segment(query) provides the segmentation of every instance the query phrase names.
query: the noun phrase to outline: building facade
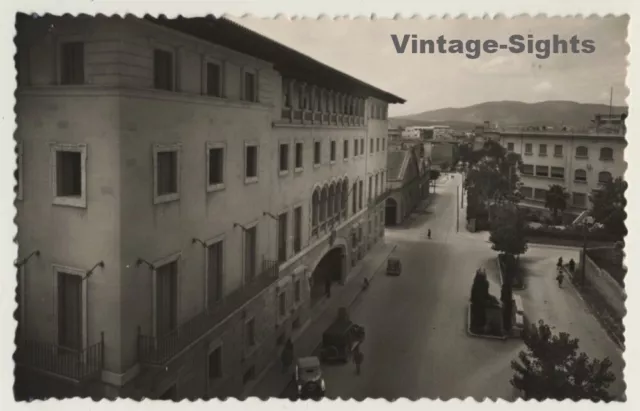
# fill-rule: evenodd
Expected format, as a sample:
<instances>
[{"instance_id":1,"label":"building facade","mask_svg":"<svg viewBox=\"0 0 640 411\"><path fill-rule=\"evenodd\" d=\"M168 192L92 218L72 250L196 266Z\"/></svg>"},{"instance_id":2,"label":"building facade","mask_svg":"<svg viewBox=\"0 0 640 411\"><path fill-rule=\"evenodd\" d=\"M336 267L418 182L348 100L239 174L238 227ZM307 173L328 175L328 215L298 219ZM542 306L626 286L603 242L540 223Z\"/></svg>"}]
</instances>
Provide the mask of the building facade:
<instances>
[{"instance_id":1,"label":"building facade","mask_svg":"<svg viewBox=\"0 0 640 411\"><path fill-rule=\"evenodd\" d=\"M387 164L388 168L387 183L389 190L389 194L385 204L385 217L384 224L391 227L401 224L416 208L424 198L428 197L429 189L429 171L424 160L425 156L423 142L413 143L405 141L399 144L392 144L387 154Z\"/></svg>"},{"instance_id":2,"label":"building facade","mask_svg":"<svg viewBox=\"0 0 640 411\"><path fill-rule=\"evenodd\" d=\"M373 243L382 236L386 161L387 105L404 100L343 74L230 21L215 18L169 20L96 17L18 17L17 54L17 135L18 312L16 391L19 397L94 395L168 399L242 396L276 356L285 340L304 326L322 296L316 291L324 281L339 286Z\"/></svg>"},{"instance_id":3,"label":"building facade","mask_svg":"<svg viewBox=\"0 0 640 411\"><path fill-rule=\"evenodd\" d=\"M623 134L577 133L557 131L550 132L501 132L500 137L501 144L509 151L520 154L524 164L521 176L522 186L520 190L526 200L544 205L546 193L550 186L556 184L564 187L569 195L568 206L578 211L590 208L589 194L602 183L623 176L626 169L624 158L624 150L627 144Z\"/></svg>"}]
</instances>

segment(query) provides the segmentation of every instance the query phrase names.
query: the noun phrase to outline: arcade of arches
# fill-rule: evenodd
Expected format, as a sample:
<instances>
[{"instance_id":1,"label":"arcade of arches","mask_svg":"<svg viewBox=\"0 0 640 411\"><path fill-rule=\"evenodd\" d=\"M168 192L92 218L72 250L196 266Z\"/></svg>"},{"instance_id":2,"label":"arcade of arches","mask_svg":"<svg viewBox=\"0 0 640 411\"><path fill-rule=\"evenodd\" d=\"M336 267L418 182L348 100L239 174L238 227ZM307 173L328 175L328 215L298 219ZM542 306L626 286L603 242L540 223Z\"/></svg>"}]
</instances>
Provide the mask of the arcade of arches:
<instances>
[{"instance_id":1,"label":"arcade of arches","mask_svg":"<svg viewBox=\"0 0 640 411\"><path fill-rule=\"evenodd\" d=\"M339 283L346 275L346 256L344 247L338 246L328 251L322 258L312 273L312 277L310 294L311 304L314 305L324 297L330 295L331 288L335 283Z\"/></svg>"}]
</instances>

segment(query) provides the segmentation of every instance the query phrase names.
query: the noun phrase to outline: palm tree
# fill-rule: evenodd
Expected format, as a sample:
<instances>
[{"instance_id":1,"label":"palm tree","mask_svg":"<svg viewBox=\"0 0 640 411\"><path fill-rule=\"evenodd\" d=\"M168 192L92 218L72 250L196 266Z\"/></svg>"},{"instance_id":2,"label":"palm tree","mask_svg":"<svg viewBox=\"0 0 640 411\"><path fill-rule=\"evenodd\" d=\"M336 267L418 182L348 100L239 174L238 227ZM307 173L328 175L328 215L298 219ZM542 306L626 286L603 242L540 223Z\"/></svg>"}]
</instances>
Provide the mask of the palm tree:
<instances>
[{"instance_id":1,"label":"palm tree","mask_svg":"<svg viewBox=\"0 0 640 411\"><path fill-rule=\"evenodd\" d=\"M569 196L564 187L556 184L550 186L550 187L546 194L545 205L546 208L553 212L554 221L558 221L558 211L564 211L567 207L567 203Z\"/></svg>"}]
</instances>

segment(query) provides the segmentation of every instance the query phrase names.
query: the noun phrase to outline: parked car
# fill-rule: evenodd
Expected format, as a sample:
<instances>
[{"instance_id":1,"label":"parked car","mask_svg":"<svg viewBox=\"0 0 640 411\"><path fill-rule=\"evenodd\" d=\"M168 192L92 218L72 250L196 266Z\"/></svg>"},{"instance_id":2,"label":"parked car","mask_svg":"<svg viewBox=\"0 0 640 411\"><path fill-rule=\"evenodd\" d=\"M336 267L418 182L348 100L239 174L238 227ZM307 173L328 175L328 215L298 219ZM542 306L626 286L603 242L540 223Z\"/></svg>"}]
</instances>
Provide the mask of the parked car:
<instances>
[{"instance_id":1,"label":"parked car","mask_svg":"<svg viewBox=\"0 0 640 411\"><path fill-rule=\"evenodd\" d=\"M297 395L298 399L310 399L317 400L321 399L325 396L326 388L322 372L320 361L317 357L303 357L297 359L294 374L295 383L297 388Z\"/></svg>"},{"instance_id":2,"label":"parked car","mask_svg":"<svg viewBox=\"0 0 640 411\"><path fill-rule=\"evenodd\" d=\"M402 265L400 259L396 258L389 258L387 262L387 269L386 271L387 275L394 276L398 276L401 274L402 270Z\"/></svg>"},{"instance_id":3,"label":"parked car","mask_svg":"<svg viewBox=\"0 0 640 411\"><path fill-rule=\"evenodd\" d=\"M322 338L321 359L326 362L339 361L348 362L355 348L364 341L365 336L365 332L363 327L354 323L348 319L338 318L323 334Z\"/></svg>"}]
</instances>

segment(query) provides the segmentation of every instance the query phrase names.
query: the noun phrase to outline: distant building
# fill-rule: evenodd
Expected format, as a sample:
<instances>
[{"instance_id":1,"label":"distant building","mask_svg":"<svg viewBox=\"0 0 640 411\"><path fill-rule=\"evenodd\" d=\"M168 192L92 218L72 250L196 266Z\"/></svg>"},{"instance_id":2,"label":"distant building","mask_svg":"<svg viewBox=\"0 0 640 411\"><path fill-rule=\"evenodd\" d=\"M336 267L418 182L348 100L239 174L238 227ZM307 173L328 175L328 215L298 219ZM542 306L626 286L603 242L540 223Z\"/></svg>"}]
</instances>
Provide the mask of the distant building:
<instances>
[{"instance_id":1,"label":"distant building","mask_svg":"<svg viewBox=\"0 0 640 411\"><path fill-rule=\"evenodd\" d=\"M500 142L507 150L521 155L524 165L521 175L522 186L520 190L526 200L543 206L549 186L556 184L565 187L570 196L568 205L576 211L584 210L590 207L588 198L591 192L599 188L601 184L624 175L626 164L624 160L624 150L628 144L623 134L580 133L557 131L546 131L532 132L500 132Z\"/></svg>"},{"instance_id":2,"label":"distant building","mask_svg":"<svg viewBox=\"0 0 640 411\"><path fill-rule=\"evenodd\" d=\"M397 128L389 128L388 131L388 139L391 140L398 140L402 138L402 136L403 128L399 127Z\"/></svg>"},{"instance_id":3,"label":"distant building","mask_svg":"<svg viewBox=\"0 0 640 411\"><path fill-rule=\"evenodd\" d=\"M387 186L390 192L385 205L385 226L392 226L401 224L428 194L429 186L429 172L425 165L424 145L420 143L413 143L405 142L389 147L387 154Z\"/></svg>"}]
</instances>

